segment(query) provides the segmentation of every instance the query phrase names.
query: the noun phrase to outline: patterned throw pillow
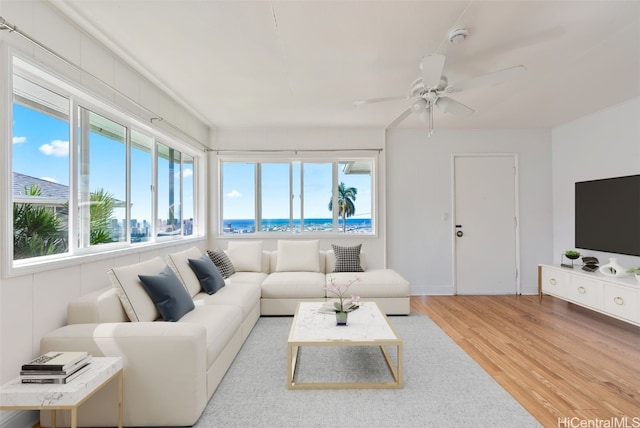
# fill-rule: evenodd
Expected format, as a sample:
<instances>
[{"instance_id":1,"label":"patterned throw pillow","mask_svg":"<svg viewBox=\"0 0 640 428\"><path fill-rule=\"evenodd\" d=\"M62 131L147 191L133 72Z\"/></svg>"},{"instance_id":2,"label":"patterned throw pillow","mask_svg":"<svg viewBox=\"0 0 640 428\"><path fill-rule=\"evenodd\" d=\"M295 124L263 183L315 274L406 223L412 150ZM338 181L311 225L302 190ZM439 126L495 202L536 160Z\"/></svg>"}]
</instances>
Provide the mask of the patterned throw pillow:
<instances>
[{"instance_id":1,"label":"patterned throw pillow","mask_svg":"<svg viewBox=\"0 0 640 428\"><path fill-rule=\"evenodd\" d=\"M236 272L235 268L231 261L224 251L220 249L216 249L212 251L207 249L207 254L222 275L224 279L228 278Z\"/></svg>"},{"instance_id":2,"label":"patterned throw pillow","mask_svg":"<svg viewBox=\"0 0 640 428\"><path fill-rule=\"evenodd\" d=\"M362 244L350 247L342 247L331 244L336 258L334 272L364 272L360 264L360 253Z\"/></svg>"}]
</instances>

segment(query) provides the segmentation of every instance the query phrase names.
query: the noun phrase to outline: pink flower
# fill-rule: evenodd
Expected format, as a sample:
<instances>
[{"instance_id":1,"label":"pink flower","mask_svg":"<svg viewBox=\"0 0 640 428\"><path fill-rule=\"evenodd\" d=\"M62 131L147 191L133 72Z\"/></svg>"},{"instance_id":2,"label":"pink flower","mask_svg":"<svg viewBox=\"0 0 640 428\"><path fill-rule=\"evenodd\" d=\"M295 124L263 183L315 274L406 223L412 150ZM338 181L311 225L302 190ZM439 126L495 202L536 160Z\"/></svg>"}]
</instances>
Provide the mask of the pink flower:
<instances>
[{"instance_id":1,"label":"pink flower","mask_svg":"<svg viewBox=\"0 0 640 428\"><path fill-rule=\"evenodd\" d=\"M346 299L347 292L352 284L360 280L357 276L355 279L351 280L345 285L339 285L335 284L335 279L331 276L329 278L330 282L331 283L324 288L329 292L338 297L339 301L334 303L335 310L342 312L346 312L350 311L354 309L354 303L357 303L361 297L351 295L351 299Z\"/></svg>"}]
</instances>

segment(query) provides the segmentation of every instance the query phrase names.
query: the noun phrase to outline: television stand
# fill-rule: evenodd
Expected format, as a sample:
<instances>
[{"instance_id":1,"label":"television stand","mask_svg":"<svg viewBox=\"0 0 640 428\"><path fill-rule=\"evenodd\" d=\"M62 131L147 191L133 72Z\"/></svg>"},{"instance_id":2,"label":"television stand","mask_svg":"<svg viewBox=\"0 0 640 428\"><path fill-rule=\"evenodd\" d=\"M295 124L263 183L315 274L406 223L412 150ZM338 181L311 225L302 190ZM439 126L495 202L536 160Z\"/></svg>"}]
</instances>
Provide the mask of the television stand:
<instances>
[{"instance_id":1,"label":"television stand","mask_svg":"<svg viewBox=\"0 0 640 428\"><path fill-rule=\"evenodd\" d=\"M542 265L538 265L538 293L541 301L543 294L550 295L627 322L635 325L640 326L640 286L633 276L618 278L609 277L599 272L588 272L581 270L571 270L555 265Z\"/></svg>"}]
</instances>

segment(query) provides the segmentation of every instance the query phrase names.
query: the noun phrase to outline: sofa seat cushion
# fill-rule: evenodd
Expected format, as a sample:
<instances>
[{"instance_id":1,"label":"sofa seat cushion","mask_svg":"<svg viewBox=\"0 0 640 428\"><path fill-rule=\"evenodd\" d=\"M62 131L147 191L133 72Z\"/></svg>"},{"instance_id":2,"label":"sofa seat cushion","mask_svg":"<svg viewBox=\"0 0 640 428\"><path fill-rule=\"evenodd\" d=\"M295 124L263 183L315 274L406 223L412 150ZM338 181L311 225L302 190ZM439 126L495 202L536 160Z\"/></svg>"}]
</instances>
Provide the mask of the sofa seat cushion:
<instances>
[{"instance_id":1,"label":"sofa seat cushion","mask_svg":"<svg viewBox=\"0 0 640 428\"><path fill-rule=\"evenodd\" d=\"M261 288L259 284L255 283L233 283L224 287L214 294L210 295L204 292L200 293L193 298L196 305L204 304L205 305L233 305L241 307L243 319L248 315L259 302L261 297Z\"/></svg>"},{"instance_id":2,"label":"sofa seat cushion","mask_svg":"<svg viewBox=\"0 0 640 428\"><path fill-rule=\"evenodd\" d=\"M268 274L261 272L237 272L225 280L225 285L236 284L255 284L259 285L267 278Z\"/></svg>"},{"instance_id":3,"label":"sofa seat cushion","mask_svg":"<svg viewBox=\"0 0 640 428\"><path fill-rule=\"evenodd\" d=\"M207 367L210 367L233 337L240 328L242 321L242 312L239 306L215 305L209 305L197 304L194 310L184 315L178 322L200 325L206 328Z\"/></svg>"},{"instance_id":4,"label":"sofa seat cushion","mask_svg":"<svg viewBox=\"0 0 640 428\"><path fill-rule=\"evenodd\" d=\"M276 272L270 274L262 283L262 297L271 299L290 298L296 298L300 299L309 298L321 298L325 296L326 276L324 273L310 272Z\"/></svg>"},{"instance_id":5,"label":"sofa seat cushion","mask_svg":"<svg viewBox=\"0 0 640 428\"><path fill-rule=\"evenodd\" d=\"M356 278L360 280L353 283L348 290L349 295L359 296L363 298L378 298L401 297L408 297L410 294L410 285L408 281L395 271L391 269L375 269L364 272L349 272L331 273L326 275L326 284L329 285L332 277L335 285L345 285Z\"/></svg>"}]
</instances>

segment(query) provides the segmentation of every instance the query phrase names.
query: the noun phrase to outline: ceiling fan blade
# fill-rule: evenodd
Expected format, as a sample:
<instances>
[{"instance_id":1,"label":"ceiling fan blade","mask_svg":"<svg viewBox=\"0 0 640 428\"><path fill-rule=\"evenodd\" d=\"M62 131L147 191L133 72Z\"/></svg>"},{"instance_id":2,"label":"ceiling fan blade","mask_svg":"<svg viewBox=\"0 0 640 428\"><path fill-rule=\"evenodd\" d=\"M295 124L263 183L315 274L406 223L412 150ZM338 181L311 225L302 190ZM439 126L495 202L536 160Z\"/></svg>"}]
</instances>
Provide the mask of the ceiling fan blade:
<instances>
[{"instance_id":1,"label":"ceiling fan blade","mask_svg":"<svg viewBox=\"0 0 640 428\"><path fill-rule=\"evenodd\" d=\"M445 61L445 56L440 54L431 54L423 57L420 66L422 73L422 82L425 88L436 88L440 83Z\"/></svg>"},{"instance_id":2,"label":"ceiling fan blade","mask_svg":"<svg viewBox=\"0 0 640 428\"><path fill-rule=\"evenodd\" d=\"M447 97L440 97L435 101L436 106L444 113L451 113L459 117L467 117L471 116L474 112L474 110L467 106L451 98Z\"/></svg>"},{"instance_id":3,"label":"ceiling fan blade","mask_svg":"<svg viewBox=\"0 0 640 428\"><path fill-rule=\"evenodd\" d=\"M387 129L396 127L399 124L411 114L412 112L411 108L410 107L405 110L395 119L387 126Z\"/></svg>"},{"instance_id":4,"label":"ceiling fan blade","mask_svg":"<svg viewBox=\"0 0 640 428\"><path fill-rule=\"evenodd\" d=\"M453 84L448 92L455 92L463 90L486 86L493 86L522 76L527 70L524 65L519 65L494 72L482 75L469 79L458 84Z\"/></svg>"},{"instance_id":5,"label":"ceiling fan blade","mask_svg":"<svg viewBox=\"0 0 640 428\"><path fill-rule=\"evenodd\" d=\"M362 105L367 104L382 102L398 100L405 100L409 99L409 96L396 96L392 97L385 97L368 99L360 100L353 102L353 105L358 106Z\"/></svg>"}]
</instances>

